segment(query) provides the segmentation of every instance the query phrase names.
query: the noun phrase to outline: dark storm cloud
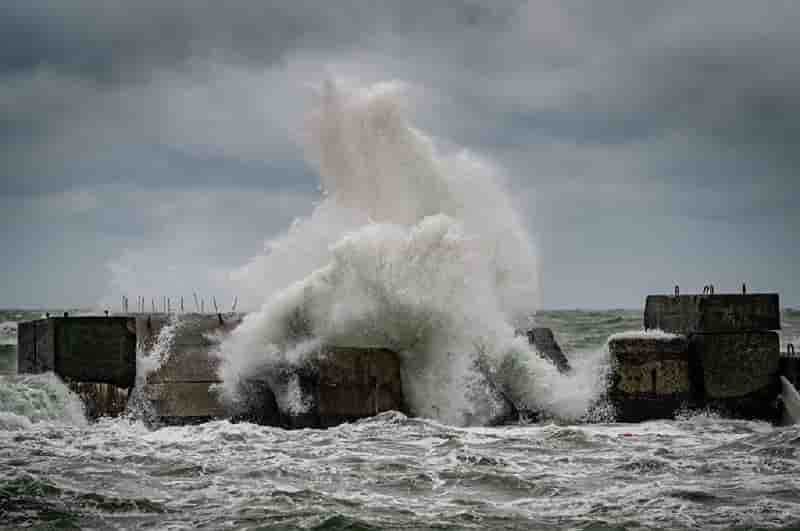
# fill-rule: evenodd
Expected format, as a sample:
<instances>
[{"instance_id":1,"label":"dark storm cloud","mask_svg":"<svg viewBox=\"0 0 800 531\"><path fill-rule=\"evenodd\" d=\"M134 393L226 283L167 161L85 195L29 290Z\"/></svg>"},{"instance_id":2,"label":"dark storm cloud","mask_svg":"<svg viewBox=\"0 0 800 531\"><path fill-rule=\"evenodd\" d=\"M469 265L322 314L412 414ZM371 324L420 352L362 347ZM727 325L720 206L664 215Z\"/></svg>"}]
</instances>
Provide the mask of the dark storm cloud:
<instances>
[{"instance_id":1,"label":"dark storm cloud","mask_svg":"<svg viewBox=\"0 0 800 531\"><path fill-rule=\"evenodd\" d=\"M278 59L287 50L306 38L325 31L324 19L317 19L301 8L290 11L262 2L163 2L148 0L134 3L96 0L80 0L76 2L13 2L4 6L0 26L7 43L0 55L3 71L8 75L19 74L43 68L51 68L65 75L91 79L99 83L120 83L151 75L153 69L180 66L191 57L219 53L222 60L254 60L268 64Z\"/></svg>"},{"instance_id":2,"label":"dark storm cloud","mask_svg":"<svg viewBox=\"0 0 800 531\"><path fill-rule=\"evenodd\" d=\"M0 6L0 31L4 44L0 49L0 152L6 164L0 170L4 193L28 193L93 181L90 171L70 177L68 168L78 159L95 159L95 151L104 145L134 145L133 150L141 152L143 129L151 133L158 127L157 110L165 105L165 95L193 89L193 85L210 85L216 82L213 64L250 73L279 66L287 61L287 54L307 51L334 59L340 51L372 39L376 35L393 35L428 42L433 48L445 41L440 36L457 34L461 29L485 28L484 33L498 29L513 11L507 7L484 7L473 2L449 2L430 7L424 2L383 3L353 1L337 2L299 1L274 3L252 0L238 0L230 2L145 0L137 2L82 0L71 2L8 2ZM180 182L182 173L178 167L172 176ZM209 153L200 157L213 159L219 154ZM156 149L144 158L159 157ZM132 154L128 158L138 162L142 157ZM261 97L270 97L268 86Z\"/></svg>"},{"instance_id":3,"label":"dark storm cloud","mask_svg":"<svg viewBox=\"0 0 800 531\"><path fill-rule=\"evenodd\" d=\"M688 231L718 233L720 241L764 249L765 234L787 242L800 227L798 177L800 130L800 36L795 27L800 9L793 1L712 0L664 2L655 0L403 1L232 1L10 0L0 4L0 193L6 201L0 225L16 230L35 226L67 260L79 260L80 238L97 238L106 250L102 259L121 264L121 254L144 264L150 255L169 254L177 264L197 251L208 227L180 222L184 211L199 209L197 195L181 199L184 188L205 199L229 189L228 202L241 199L254 215L233 216L230 205L216 215L230 220L230 237L215 263L228 265L259 245L252 239L282 230L288 215L260 218L258 205L271 195L292 198L292 206L314 200L316 177L304 161L296 135L309 96L304 87L330 73L370 81L400 78L421 89L413 120L437 135L493 157L509 170L511 182L544 246L546 303L567 306L587 292L592 301L609 294L580 284L579 271L564 281L565 261L605 264L611 278L636 280L636 298L649 286L648 267L670 275L663 263L674 263L674 276L709 275L702 267L724 267L732 279L738 270L713 258L728 251L715 242L703 256L691 255L704 244L675 236ZM153 213L142 204L163 204L162 194L178 205L158 223L181 225L179 233L160 229L132 212ZM613 238L624 240L658 265L618 265L612 251L621 252ZM773 248L771 261L800 260L794 243ZM42 256L20 251L20 272ZM112 211L139 222L108 223ZM792 273L785 267L771 276L786 284ZM758 271L755 258L746 258L741 270ZM661 246L672 246L678 259L669 260ZM648 230L665 241L647 241ZM249 217L261 220L257 229L247 223ZM129 197L140 206L122 208ZM10 232L1 243L15 242ZM179 239L195 243L182 248Z\"/></svg>"},{"instance_id":4,"label":"dark storm cloud","mask_svg":"<svg viewBox=\"0 0 800 531\"><path fill-rule=\"evenodd\" d=\"M11 1L0 8L0 31L6 44L0 52L0 71L10 76L42 68L53 68L67 75L89 78L101 83L131 81L151 74L153 69L179 67L192 58L213 55L222 62L243 62L268 65L280 59L287 51L302 48L322 48L328 51L357 42L366 34L379 32L428 35L492 23L510 10L483 6L473 2L449 2L430 5L426 2L389 2L379 3L360 1L326 2L299 0L290 2L187 0L168 1L142 0L134 3L115 0L80 0L67 3L55 1Z\"/></svg>"}]
</instances>

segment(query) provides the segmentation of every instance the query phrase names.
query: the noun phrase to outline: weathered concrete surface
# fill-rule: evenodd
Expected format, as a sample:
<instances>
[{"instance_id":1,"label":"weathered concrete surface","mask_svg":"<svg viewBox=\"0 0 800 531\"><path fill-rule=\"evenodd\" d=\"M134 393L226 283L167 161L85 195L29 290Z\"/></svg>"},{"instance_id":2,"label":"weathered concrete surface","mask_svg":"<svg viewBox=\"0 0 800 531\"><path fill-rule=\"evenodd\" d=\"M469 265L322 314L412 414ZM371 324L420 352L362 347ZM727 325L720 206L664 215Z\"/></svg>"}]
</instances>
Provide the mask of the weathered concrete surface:
<instances>
[{"instance_id":1,"label":"weathered concrete surface","mask_svg":"<svg viewBox=\"0 0 800 531\"><path fill-rule=\"evenodd\" d=\"M84 405L86 415L88 419L95 420L101 417L115 417L124 413L128 399L128 390L110 384L98 383L69 382L68 387L80 397Z\"/></svg>"},{"instance_id":2,"label":"weathered concrete surface","mask_svg":"<svg viewBox=\"0 0 800 531\"><path fill-rule=\"evenodd\" d=\"M64 379L81 382L106 383L125 388L134 386L136 373L136 347L135 324L132 319L121 317L71 317L54 319L56 326L56 341L55 372Z\"/></svg>"},{"instance_id":3,"label":"weathered concrete surface","mask_svg":"<svg viewBox=\"0 0 800 531\"><path fill-rule=\"evenodd\" d=\"M251 379L239 382L239 390L240 396L239 403L233 405L225 404L234 422L243 421L264 425L273 426L290 427L290 421L289 416L282 415L276 401L276 397L269 384L266 380Z\"/></svg>"},{"instance_id":4,"label":"weathered concrete surface","mask_svg":"<svg viewBox=\"0 0 800 531\"><path fill-rule=\"evenodd\" d=\"M161 384L147 384L144 388L145 397L152 403L156 416L160 418L173 420L182 419L189 421L193 419L204 420L229 416L228 412L220 400L216 391L212 389L213 383L193 382L174 382Z\"/></svg>"},{"instance_id":5,"label":"weathered concrete surface","mask_svg":"<svg viewBox=\"0 0 800 531\"><path fill-rule=\"evenodd\" d=\"M272 397L261 388L262 404L256 405L263 410L254 414L269 419L277 417L281 426L289 428L302 428L306 427L323 428L371 416L386 410L404 410L399 359L395 353L384 349L377 349L324 346L309 362L300 367L273 367L266 376ZM278 412L268 411L272 403ZM249 386L256 386L255 382L250 382Z\"/></svg>"},{"instance_id":6,"label":"weathered concrete surface","mask_svg":"<svg viewBox=\"0 0 800 531\"><path fill-rule=\"evenodd\" d=\"M773 332L750 332L734 334L697 334L692 337L692 350L702 366L704 394L711 399L722 398L740 397L759 390L776 382L780 364L779 343L778 333Z\"/></svg>"},{"instance_id":7,"label":"weathered concrete surface","mask_svg":"<svg viewBox=\"0 0 800 531\"><path fill-rule=\"evenodd\" d=\"M158 369L147 375L147 382L144 387L144 396L152 403L155 415L163 422L180 423L228 417L230 413L212 386L221 381L217 371L219 360L215 354L220 340L242 322L242 314L189 314L176 315L158 314L141 315L136 317L137 337L141 348L150 355L161 355L163 360ZM166 326L173 326L172 333L166 334L165 341L160 346L163 352L154 352L159 335Z\"/></svg>"},{"instance_id":8,"label":"weathered concrete surface","mask_svg":"<svg viewBox=\"0 0 800 531\"><path fill-rule=\"evenodd\" d=\"M135 381L136 367L136 346L135 325L133 319L122 317L70 317L56 318L20 323L18 335L18 372L23 373L35 373L52 371L65 380L81 382L106 383L125 388L132 387Z\"/></svg>"},{"instance_id":9,"label":"weathered concrete surface","mask_svg":"<svg viewBox=\"0 0 800 531\"><path fill-rule=\"evenodd\" d=\"M614 369L609 396L617 409L617 420L624 422L634 422L657 418L672 418L681 407L690 403L692 399L691 387L689 342L685 336L649 336L644 335L636 337L622 337L613 339L608 343Z\"/></svg>"},{"instance_id":10,"label":"weathered concrete surface","mask_svg":"<svg viewBox=\"0 0 800 531\"><path fill-rule=\"evenodd\" d=\"M779 373L783 376L796 388L800 388L800 357L781 356L780 361L780 366Z\"/></svg>"},{"instance_id":11,"label":"weathered concrete surface","mask_svg":"<svg viewBox=\"0 0 800 531\"><path fill-rule=\"evenodd\" d=\"M163 314L138 316L136 322L140 344L146 349L152 350L162 329L171 324L175 326L170 341L161 346L166 347L165 358L159 369L148 375L144 394L153 404L157 416L171 421L226 417L291 428L304 427L325 427L373 415L377 412L403 408L399 360L394 353L379 349L362 349L325 346L320 349L312 363L299 367L273 367L270 373L241 383L242 402L234 407L224 404L212 386L220 381L217 371L219 361L215 354L220 338L240 324L243 314L206 315L182 314L175 319ZM290 407L301 394L307 406L301 411Z\"/></svg>"},{"instance_id":12,"label":"weathered concrete surface","mask_svg":"<svg viewBox=\"0 0 800 531\"><path fill-rule=\"evenodd\" d=\"M557 342L551 329L543 327L536 327L527 331L527 336L530 344L534 345L537 350L542 357L550 360L562 373L570 371L570 364Z\"/></svg>"},{"instance_id":13,"label":"weathered concrete surface","mask_svg":"<svg viewBox=\"0 0 800 531\"><path fill-rule=\"evenodd\" d=\"M780 330L779 294L721 294L719 295L682 295L678 296L660 295L651 295L647 297L644 318L645 329L659 329L669 332L687 335L694 333L714 333L771 330Z\"/></svg>"},{"instance_id":14,"label":"weathered concrete surface","mask_svg":"<svg viewBox=\"0 0 800 531\"><path fill-rule=\"evenodd\" d=\"M328 346L323 349L319 367L319 413L322 423L337 417L350 418L359 418L374 415L387 410L401 410L403 406L402 390L399 359L395 353L384 349L355 349Z\"/></svg>"},{"instance_id":15,"label":"weathered concrete surface","mask_svg":"<svg viewBox=\"0 0 800 531\"><path fill-rule=\"evenodd\" d=\"M165 358L159 369L148 375L147 382L152 383L185 382L219 382L217 371L219 362L214 352L221 338L241 323L242 314L222 314L218 315L200 314L184 314L170 317L163 313L136 317L137 338L140 346L146 352L152 352L160 333L165 326L174 324L174 331L164 353Z\"/></svg>"},{"instance_id":16,"label":"weathered concrete surface","mask_svg":"<svg viewBox=\"0 0 800 531\"><path fill-rule=\"evenodd\" d=\"M55 370L55 321L50 319L37 320L18 323L17 336L17 372L21 374L36 374Z\"/></svg>"},{"instance_id":17,"label":"weathered concrete surface","mask_svg":"<svg viewBox=\"0 0 800 531\"><path fill-rule=\"evenodd\" d=\"M795 386L784 377L780 377L781 385L781 399L783 408L782 415L782 425L791 425L800 424L800 395Z\"/></svg>"},{"instance_id":18,"label":"weathered concrete surface","mask_svg":"<svg viewBox=\"0 0 800 531\"><path fill-rule=\"evenodd\" d=\"M694 383L703 396L706 404L730 416L748 418L755 418L777 421L779 416L776 399L780 391L779 377L780 361L778 333L765 331L722 334L696 334L692 336L691 350L696 362Z\"/></svg>"}]
</instances>

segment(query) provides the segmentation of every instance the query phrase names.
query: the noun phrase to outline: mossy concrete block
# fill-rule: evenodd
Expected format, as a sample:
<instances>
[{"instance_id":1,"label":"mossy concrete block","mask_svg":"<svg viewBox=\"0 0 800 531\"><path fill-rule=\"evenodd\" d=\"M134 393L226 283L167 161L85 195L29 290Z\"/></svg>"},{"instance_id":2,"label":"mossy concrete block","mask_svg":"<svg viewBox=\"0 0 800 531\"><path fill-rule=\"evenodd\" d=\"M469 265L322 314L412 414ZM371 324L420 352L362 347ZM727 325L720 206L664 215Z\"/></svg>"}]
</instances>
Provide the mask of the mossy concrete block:
<instances>
[{"instance_id":1,"label":"mossy concrete block","mask_svg":"<svg viewBox=\"0 0 800 531\"><path fill-rule=\"evenodd\" d=\"M691 388L689 342L685 336L667 335L652 336L643 334L635 337L624 337L612 338L608 343L614 369L610 397L617 408L617 420L631 422L659 418L672 418L676 411L691 400Z\"/></svg>"},{"instance_id":2,"label":"mossy concrete block","mask_svg":"<svg viewBox=\"0 0 800 531\"><path fill-rule=\"evenodd\" d=\"M668 332L687 335L695 333L721 333L780 329L779 294L721 294L719 295L682 295L678 296L660 295L649 295L646 300L644 323L645 329L658 329Z\"/></svg>"}]
</instances>

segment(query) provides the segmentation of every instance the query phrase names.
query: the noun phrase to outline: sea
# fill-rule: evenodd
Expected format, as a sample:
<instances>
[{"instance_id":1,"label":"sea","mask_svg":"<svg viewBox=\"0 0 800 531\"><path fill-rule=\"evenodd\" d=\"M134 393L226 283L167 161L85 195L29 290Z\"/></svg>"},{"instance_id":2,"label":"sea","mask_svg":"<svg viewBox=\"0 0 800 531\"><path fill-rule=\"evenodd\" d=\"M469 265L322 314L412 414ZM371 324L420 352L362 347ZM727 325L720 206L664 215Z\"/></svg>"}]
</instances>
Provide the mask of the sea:
<instances>
[{"instance_id":1,"label":"sea","mask_svg":"<svg viewBox=\"0 0 800 531\"><path fill-rule=\"evenodd\" d=\"M462 427L394 412L324 430L289 430L221 420L194 425L153 428L132 416L87 423L78 400L54 375L16 375L16 322L41 317L46 310L0 310L0 493L0 529L165 529L247 530L500 529L651 530L660 529L800 529L800 426L777 427L767 423L724 419L710 411L687 411L677 420L637 423L548 421L492 427ZM571 361L604 348L609 334L642 328L642 310L574 311L539 311L536 324L550 327ZM800 311L783 310L782 346L800 342Z\"/></svg>"}]
</instances>

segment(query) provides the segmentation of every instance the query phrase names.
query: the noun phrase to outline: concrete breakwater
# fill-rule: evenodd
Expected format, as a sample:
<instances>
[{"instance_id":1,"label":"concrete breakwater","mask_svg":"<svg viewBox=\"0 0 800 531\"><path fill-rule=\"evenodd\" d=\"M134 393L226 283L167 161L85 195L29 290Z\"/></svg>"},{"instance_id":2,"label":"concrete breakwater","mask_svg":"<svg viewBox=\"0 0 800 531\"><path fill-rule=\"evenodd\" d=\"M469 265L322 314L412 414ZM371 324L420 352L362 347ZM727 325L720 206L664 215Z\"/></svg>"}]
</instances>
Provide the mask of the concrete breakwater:
<instances>
[{"instance_id":1,"label":"concrete breakwater","mask_svg":"<svg viewBox=\"0 0 800 531\"><path fill-rule=\"evenodd\" d=\"M266 378L242 382L247 400L243 403L227 404L216 389L221 382L218 374L219 358L214 354L219 341L243 321L244 314L156 314L103 317L58 317L20 323L18 337L19 368L21 373L39 373L51 371L58 375L83 399L89 418L118 415L124 411L127 400L135 385L139 385L153 415L162 423L189 423L218 418L238 418L289 428L325 427L391 410L403 410L400 364L396 354L387 350L322 345L314 357L316 363L296 368L277 368ZM285 395L293 384L308 398L308 406L299 412L285 406ZM137 349L142 363L154 368L137 376Z\"/></svg>"},{"instance_id":2,"label":"concrete breakwater","mask_svg":"<svg viewBox=\"0 0 800 531\"><path fill-rule=\"evenodd\" d=\"M119 414L124 411L133 387L137 386L137 397L146 399L150 413L163 423L186 423L218 418L244 419L288 428L329 426L391 410L405 410L399 357L392 351L321 344L308 364L289 367L275 366L241 384L246 399L233 403L221 399L217 348L221 340L242 322L245 314L135 314L107 317L59 317L19 323L19 373L55 372L84 399L90 417ZM643 331L616 335L609 338L609 351L615 364L608 392L620 422L672 417L684 408L710 407L730 416L778 421L781 412L779 400L781 375L796 386L800 371L800 360L790 355L781 356L774 328L780 327L778 295L709 295L653 296L647 298ZM542 356L566 373L572 369L549 328L535 328L521 332ZM292 393L305 397L301 408L291 407Z\"/></svg>"},{"instance_id":3,"label":"concrete breakwater","mask_svg":"<svg viewBox=\"0 0 800 531\"><path fill-rule=\"evenodd\" d=\"M219 358L215 352L221 340L242 322L245 314L167 314L163 313L99 317L57 317L21 323L18 353L22 373L56 372L83 399L90 417L121 414L134 387L138 385L137 398L147 401L147 414L162 423L192 423L217 418L241 419L290 428L325 427L391 410L407 411L403 395L400 360L396 353L380 348L356 348L344 345L321 345L310 356L309 362L298 366L272 366L265 372L240 383L241 400L227 402L220 393ZM563 372L569 370L569 364L549 328L534 328L524 333L544 359L548 359ZM297 395L304 397L301 409L291 403Z\"/></svg>"},{"instance_id":4,"label":"concrete breakwater","mask_svg":"<svg viewBox=\"0 0 800 531\"><path fill-rule=\"evenodd\" d=\"M775 331L780 329L779 298L777 294L732 294L716 295L708 293L700 295L656 295L647 297L644 314L644 332L613 336L609 342L609 349L616 367L610 393L617 410L617 419L623 421L637 421L655 418L671 418L682 408L709 408L727 416L778 421L782 415L779 402L781 373L788 370L789 363L782 362L778 336Z\"/></svg>"}]
</instances>

